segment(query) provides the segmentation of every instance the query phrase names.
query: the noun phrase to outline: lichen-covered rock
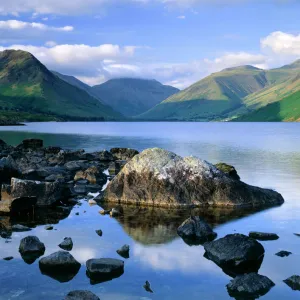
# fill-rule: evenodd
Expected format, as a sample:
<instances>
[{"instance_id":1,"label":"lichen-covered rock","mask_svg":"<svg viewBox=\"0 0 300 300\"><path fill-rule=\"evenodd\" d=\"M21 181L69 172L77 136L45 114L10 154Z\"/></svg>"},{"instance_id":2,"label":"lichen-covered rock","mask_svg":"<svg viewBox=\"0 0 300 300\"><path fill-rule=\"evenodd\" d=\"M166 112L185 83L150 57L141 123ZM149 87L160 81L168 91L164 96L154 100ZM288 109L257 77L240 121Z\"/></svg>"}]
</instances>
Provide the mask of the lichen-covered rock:
<instances>
[{"instance_id":1,"label":"lichen-covered rock","mask_svg":"<svg viewBox=\"0 0 300 300\"><path fill-rule=\"evenodd\" d=\"M110 151L113 156L114 159L117 160L125 160L127 161L131 159L136 155L140 153L137 150L128 148L112 148Z\"/></svg>"},{"instance_id":2,"label":"lichen-covered rock","mask_svg":"<svg viewBox=\"0 0 300 300\"><path fill-rule=\"evenodd\" d=\"M198 216L191 216L191 217L184 221L181 226L178 227L177 232L179 236L183 238L184 241L191 245L195 244L199 244L210 241L214 240L217 236L217 235L207 223Z\"/></svg>"},{"instance_id":3,"label":"lichen-covered rock","mask_svg":"<svg viewBox=\"0 0 300 300\"><path fill-rule=\"evenodd\" d=\"M104 185L107 181L107 175L105 174L95 166L93 166L83 171L78 171L75 176L74 179L76 181L84 179L88 181L91 184L95 184Z\"/></svg>"},{"instance_id":4,"label":"lichen-covered rock","mask_svg":"<svg viewBox=\"0 0 300 300\"><path fill-rule=\"evenodd\" d=\"M254 238L254 239L262 241L275 240L279 239L279 236L277 234L273 233L254 232L250 232L249 235L249 237Z\"/></svg>"},{"instance_id":5,"label":"lichen-covered rock","mask_svg":"<svg viewBox=\"0 0 300 300\"><path fill-rule=\"evenodd\" d=\"M62 199L64 191L64 188L62 184L58 182L43 182L37 181L23 180L15 178L12 178L11 183L11 195L13 198L28 197L37 197L37 201L36 206L50 206L56 203L57 201Z\"/></svg>"},{"instance_id":6,"label":"lichen-covered rock","mask_svg":"<svg viewBox=\"0 0 300 300\"><path fill-rule=\"evenodd\" d=\"M225 163L219 163L215 165L219 170L226 174L230 177L236 180L240 180L240 177L237 172L235 168L232 166Z\"/></svg>"},{"instance_id":7,"label":"lichen-covered rock","mask_svg":"<svg viewBox=\"0 0 300 300\"><path fill-rule=\"evenodd\" d=\"M294 275L290 277L283 281L285 283L291 288L294 290L300 291L300 276L296 275Z\"/></svg>"},{"instance_id":8,"label":"lichen-covered rock","mask_svg":"<svg viewBox=\"0 0 300 300\"><path fill-rule=\"evenodd\" d=\"M227 286L228 292L230 296L239 299L255 299L266 294L275 284L267 277L254 273L247 274L238 276L232 280Z\"/></svg>"},{"instance_id":9,"label":"lichen-covered rock","mask_svg":"<svg viewBox=\"0 0 300 300\"><path fill-rule=\"evenodd\" d=\"M280 194L272 190L264 189L248 185L240 181L230 178L211 164L194 157L187 157L183 158L171 152L157 148L152 149L148 149L135 156L125 165L121 171L108 185L104 194L103 201L109 201L113 202L166 207L201 206L256 207L264 207L282 204L284 201Z\"/></svg>"},{"instance_id":10,"label":"lichen-covered rock","mask_svg":"<svg viewBox=\"0 0 300 300\"><path fill-rule=\"evenodd\" d=\"M206 243L204 245L205 251L205 257L211 260L221 267L225 273L231 276L235 276L239 274L249 273L258 271L262 263L265 251L263 246L258 242L254 239L250 238L247 236L240 234L229 234L224 237L212 242Z\"/></svg>"},{"instance_id":11,"label":"lichen-covered rock","mask_svg":"<svg viewBox=\"0 0 300 300\"><path fill-rule=\"evenodd\" d=\"M69 292L67 296L63 299L66 300L100 300L100 298L91 292L90 291L80 290L76 290L78 291L73 291Z\"/></svg>"}]
</instances>

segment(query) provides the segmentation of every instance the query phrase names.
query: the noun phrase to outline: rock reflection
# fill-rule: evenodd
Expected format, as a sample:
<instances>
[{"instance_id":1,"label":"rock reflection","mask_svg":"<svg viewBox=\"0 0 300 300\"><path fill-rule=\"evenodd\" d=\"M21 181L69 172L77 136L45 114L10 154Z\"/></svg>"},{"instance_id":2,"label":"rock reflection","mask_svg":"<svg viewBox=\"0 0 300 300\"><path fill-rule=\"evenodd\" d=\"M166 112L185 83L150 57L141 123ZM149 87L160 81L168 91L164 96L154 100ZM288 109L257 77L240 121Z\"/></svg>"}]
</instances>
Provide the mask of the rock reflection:
<instances>
[{"instance_id":1,"label":"rock reflection","mask_svg":"<svg viewBox=\"0 0 300 300\"><path fill-rule=\"evenodd\" d=\"M175 239L180 237L177 234L177 228L188 218L192 215L201 217L213 227L237 219L242 218L258 211L257 209L244 209L222 208L214 208L210 207L198 209L188 210L164 209L162 208L140 207L129 205L123 205L124 213L122 216L117 218L118 222L122 225L124 231L136 241L144 245L166 244L171 242ZM103 204L103 209L110 209L115 206L111 204ZM195 245L190 241L184 241L190 246Z\"/></svg>"}]
</instances>

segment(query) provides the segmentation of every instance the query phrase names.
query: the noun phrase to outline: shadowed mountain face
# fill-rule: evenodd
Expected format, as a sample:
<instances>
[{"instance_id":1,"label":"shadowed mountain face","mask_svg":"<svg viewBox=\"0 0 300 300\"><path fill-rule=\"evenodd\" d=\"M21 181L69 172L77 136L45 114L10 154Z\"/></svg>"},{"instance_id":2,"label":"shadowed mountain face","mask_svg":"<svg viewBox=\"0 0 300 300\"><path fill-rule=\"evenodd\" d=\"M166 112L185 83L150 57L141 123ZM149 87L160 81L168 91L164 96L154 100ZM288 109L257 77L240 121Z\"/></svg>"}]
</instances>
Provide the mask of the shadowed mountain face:
<instances>
[{"instance_id":1,"label":"shadowed mountain face","mask_svg":"<svg viewBox=\"0 0 300 300\"><path fill-rule=\"evenodd\" d=\"M114 111L108 106L101 103L95 98L91 96L85 91L62 80L51 72L32 55L26 51L7 50L0 53L0 108L2 117L9 113L13 116L17 112L21 115L29 114L43 116L47 119L62 119L112 119L121 118L120 114Z\"/></svg>"},{"instance_id":2,"label":"shadowed mountain face","mask_svg":"<svg viewBox=\"0 0 300 300\"><path fill-rule=\"evenodd\" d=\"M155 80L150 80L127 78L120 79L112 79L100 85L92 86L92 93L95 95L105 103L124 115L129 117L138 115L143 113L179 91L179 90L173 87L163 85Z\"/></svg>"},{"instance_id":3,"label":"shadowed mountain face","mask_svg":"<svg viewBox=\"0 0 300 300\"><path fill-rule=\"evenodd\" d=\"M296 78L300 71L300 64L297 60L294 64L271 70L264 70L249 66L244 66L226 69L220 72L211 75L196 83L184 90L170 97L155 107L145 113L140 115L139 118L149 120L192 120L203 121L226 118L236 115L240 115L266 105L272 101L277 101L294 92L299 90L299 82Z\"/></svg>"}]
</instances>

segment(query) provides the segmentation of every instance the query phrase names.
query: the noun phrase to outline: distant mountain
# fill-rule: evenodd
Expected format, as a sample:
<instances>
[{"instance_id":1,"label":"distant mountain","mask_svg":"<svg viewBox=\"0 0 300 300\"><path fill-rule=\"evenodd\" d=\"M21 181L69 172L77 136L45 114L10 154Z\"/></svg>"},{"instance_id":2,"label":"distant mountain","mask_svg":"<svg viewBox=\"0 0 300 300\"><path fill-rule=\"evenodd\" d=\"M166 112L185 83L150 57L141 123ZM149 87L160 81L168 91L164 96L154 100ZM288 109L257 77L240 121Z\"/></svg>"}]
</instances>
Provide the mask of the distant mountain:
<instances>
[{"instance_id":1,"label":"distant mountain","mask_svg":"<svg viewBox=\"0 0 300 300\"><path fill-rule=\"evenodd\" d=\"M155 80L151 80L127 78L122 78L120 79L112 79L100 85L92 86L92 93L95 95L105 103L124 115L129 117L138 115L147 111L148 110L179 91L178 89L170 86L163 85Z\"/></svg>"},{"instance_id":2,"label":"distant mountain","mask_svg":"<svg viewBox=\"0 0 300 300\"><path fill-rule=\"evenodd\" d=\"M0 110L7 112L14 112L13 115L31 115L45 116L45 119L82 120L88 119L99 120L109 120L122 118L121 114L115 111L110 107L101 103L82 89L68 83L52 73L31 54L27 52L18 50L7 50L0 53Z\"/></svg>"},{"instance_id":3,"label":"distant mountain","mask_svg":"<svg viewBox=\"0 0 300 300\"><path fill-rule=\"evenodd\" d=\"M219 119L224 119L229 116L234 112L240 114L249 112L247 101L250 103L254 99L249 96L293 78L297 75L299 63L295 62L294 64L280 68L266 71L252 66L243 66L225 69L221 72L215 73L203 79L184 90L170 97L155 107L145 113L140 115L139 118L147 120L188 120L203 121ZM263 97L258 100L260 107L269 103Z\"/></svg>"}]
</instances>

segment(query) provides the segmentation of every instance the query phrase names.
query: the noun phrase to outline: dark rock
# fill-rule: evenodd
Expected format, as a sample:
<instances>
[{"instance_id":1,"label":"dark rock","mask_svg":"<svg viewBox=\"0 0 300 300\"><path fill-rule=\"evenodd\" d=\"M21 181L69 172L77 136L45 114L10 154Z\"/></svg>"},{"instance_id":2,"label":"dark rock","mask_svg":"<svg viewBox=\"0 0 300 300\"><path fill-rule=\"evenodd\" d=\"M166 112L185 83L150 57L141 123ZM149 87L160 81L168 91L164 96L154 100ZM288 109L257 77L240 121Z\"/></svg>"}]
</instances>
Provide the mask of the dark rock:
<instances>
[{"instance_id":1,"label":"dark rock","mask_svg":"<svg viewBox=\"0 0 300 300\"><path fill-rule=\"evenodd\" d=\"M300 237L300 234L298 233L294 233L294 235Z\"/></svg>"},{"instance_id":2,"label":"dark rock","mask_svg":"<svg viewBox=\"0 0 300 300\"><path fill-rule=\"evenodd\" d=\"M123 161L115 161L110 163L109 166L108 171L110 175L117 175L125 165L128 162L125 160L121 160Z\"/></svg>"},{"instance_id":3,"label":"dark rock","mask_svg":"<svg viewBox=\"0 0 300 300\"><path fill-rule=\"evenodd\" d=\"M97 235L101 237L103 234L102 230L96 230L96 233L99 234Z\"/></svg>"},{"instance_id":4,"label":"dark rock","mask_svg":"<svg viewBox=\"0 0 300 300\"><path fill-rule=\"evenodd\" d=\"M44 229L50 231L53 230L53 226L51 225L47 225L43 228L46 228Z\"/></svg>"},{"instance_id":5,"label":"dark rock","mask_svg":"<svg viewBox=\"0 0 300 300\"><path fill-rule=\"evenodd\" d=\"M117 217L123 215L123 208L121 206L117 206L119 207L112 208L110 212L110 216L113 217Z\"/></svg>"},{"instance_id":6,"label":"dark rock","mask_svg":"<svg viewBox=\"0 0 300 300\"><path fill-rule=\"evenodd\" d=\"M10 182L11 178L20 176L21 172L17 164L10 154L8 157L4 157L0 159L0 187L2 183L6 183Z\"/></svg>"},{"instance_id":7,"label":"dark rock","mask_svg":"<svg viewBox=\"0 0 300 300\"><path fill-rule=\"evenodd\" d=\"M87 274L87 275L91 280L94 283L98 283L111 280L114 278L120 277L124 272L124 262L120 260L116 259L106 258L103 258L99 259L91 259L86 262Z\"/></svg>"},{"instance_id":8,"label":"dark rock","mask_svg":"<svg viewBox=\"0 0 300 300\"><path fill-rule=\"evenodd\" d=\"M300 291L300 276L296 275L294 275L290 277L283 281L286 283L286 284L294 290Z\"/></svg>"},{"instance_id":9,"label":"dark rock","mask_svg":"<svg viewBox=\"0 0 300 300\"><path fill-rule=\"evenodd\" d=\"M106 150L100 152L99 153L98 151L97 156L100 161L107 162L112 161L114 158L112 153Z\"/></svg>"},{"instance_id":10,"label":"dark rock","mask_svg":"<svg viewBox=\"0 0 300 300\"><path fill-rule=\"evenodd\" d=\"M26 226L21 225L17 224L19 225L13 225L12 227L12 231L15 232L24 232L31 231L32 229Z\"/></svg>"},{"instance_id":11,"label":"dark rock","mask_svg":"<svg viewBox=\"0 0 300 300\"><path fill-rule=\"evenodd\" d=\"M79 214L79 212L76 212L75 215L78 216Z\"/></svg>"},{"instance_id":12,"label":"dark rock","mask_svg":"<svg viewBox=\"0 0 300 300\"><path fill-rule=\"evenodd\" d=\"M64 238L63 242L61 242L58 246L64 250L69 251L71 251L73 248L73 242L71 238L67 237L65 238Z\"/></svg>"},{"instance_id":13,"label":"dark rock","mask_svg":"<svg viewBox=\"0 0 300 300\"><path fill-rule=\"evenodd\" d=\"M26 263L31 264L38 258L44 254L45 250L45 245L35 236L27 236L21 240L19 248L19 251L23 259Z\"/></svg>"},{"instance_id":14,"label":"dark rock","mask_svg":"<svg viewBox=\"0 0 300 300\"><path fill-rule=\"evenodd\" d=\"M80 170L85 169L88 167L87 161L83 160L79 161L71 161L65 164L64 167L68 170L72 172L75 172Z\"/></svg>"},{"instance_id":15,"label":"dark rock","mask_svg":"<svg viewBox=\"0 0 300 300\"><path fill-rule=\"evenodd\" d=\"M125 165L121 171L108 185L104 193L102 201L113 202L123 204L133 204L166 207L208 206L229 207L265 207L279 205L283 203L284 201L281 195L275 191L251 186L237 180L234 180L226 175L211 164L194 157L189 157L183 158L171 152L161 149L156 148L152 149L148 149L135 156Z\"/></svg>"},{"instance_id":16,"label":"dark rock","mask_svg":"<svg viewBox=\"0 0 300 300\"><path fill-rule=\"evenodd\" d=\"M66 300L100 300L100 298L91 292L89 291L78 290L76 291L72 291L63 299Z\"/></svg>"},{"instance_id":17,"label":"dark rock","mask_svg":"<svg viewBox=\"0 0 300 300\"><path fill-rule=\"evenodd\" d=\"M110 214L110 210L101 210L98 212L102 215L106 215Z\"/></svg>"},{"instance_id":18,"label":"dark rock","mask_svg":"<svg viewBox=\"0 0 300 300\"><path fill-rule=\"evenodd\" d=\"M205 251L205 257L211 260L221 267L225 273L229 275L234 277L239 274L249 273L258 271L260 267L263 260L264 254L264 247L260 243L253 239L241 234L231 234L215 241L204 244Z\"/></svg>"},{"instance_id":19,"label":"dark rock","mask_svg":"<svg viewBox=\"0 0 300 300\"><path fill-rule=\"evenodd\" d=\"M39 266L42 273L49 276L54 279L58 280L60 282L66 282L72 280L78 272L81 266L81 264L77 261L75 259L69 252L63 251L59 251L50 255L39 260Z\"/></svg>"},{"instance_id":20,"label":"dark rock","mask_svg":"<svg viewBox=\"0 0 300 300\"><path fill-rule=\"evenodd\" d=\"M15 258L11 256L10 257L6 257L2 259L8 261L9 261Z\"/></svg>"},{"instance_id":21,"label":"dark rock","mask_svg":"<svg viewBox=\"0 0 300 300\"><path fill-rule=\"evenodd\" d=\"M254 232L250 232L249 235L249 237L254 238L254 239L262 241L275 240L279 239L279 236L277 234L273 233Z\"/></svg>"},{"instance_id":22,"label":"dark rock","mask_svg":"<svg viewBox=\"0 0 300 300\"><path fill-rule=\"evenodd\" d=\"M275 254L276 255L280 257L287 257L293 253L286 251L281 251Z\"/></svg>"},{"instance_id":23,"label":"dark rock","mask_svg":"<svg viewBox=\"0 0 300 300\"><path fill-rule=\"evenodd\" d=\"M37 198L35 197L15 197L17 198L13 198L6 200L1 200L0 203L0 213L3 214L15 214L24 211L32 211L37 202Z\"/></svg>"},{"instance_id":24,"label":"dark rock","mask_svg":"<svg viewBox=\"0 0 300 300\"><path fill-rule=\"evenodd\" d=\"M23 140L21 144L17 146L17 149L26 149L24 150L30 149L34 149L32 150L43 148L43 140L37 139L25 139L27 140Z\"/></svg>"},{"instance_id":25,"label":"dark rock","mask_svg":"<svg viewBox=\"0 0 300 300\"><path fill-rule=\"evenodd\" d=\"M75 176L74 179L76 181L84 179L88 181L91 184L97 185L95 184L104 185L107 181L107 175L102 172L102 170L101 170L95 166L91 166L93 167L90 167L84 171L78 171Z\"/></svg>"},{"instance_id":26,"label":"dark rock","mask_svg":"<svg viewBox=\"0 0 300 300\"><path fill-rule=\"evenodd\" d=\"M207 223L202 219L198 216L191 216L191 217L184 221L183 223L177 230L178 235L183 238L183 239L187 244L192 245L202 244L202 243L214 240L217 236L217 235Z\"/></svg>"},{"instance_id":27,"label":"dark rock","mask_svg":"<svg viewBox=\"0 0 300 300\"><path fill-rule=\"evenodd\" d=\"M144 287L145 290L150 293L153 293L153 289L152 291L151 286L149 282L150 281L146 281L143 287Z\"/></svg>"},{"instance_id":28,"label":"dark rock","mask_svg":"<svg viewBox=\"0 0 300 300\"><path fill-rule=\"evenodd\" d=\"M255 299L266 294L275 285L268 277L264 276L255 273L252 273L238 276L232 280L227 286L228 292L230 296L239 299Z\"/></svg>"},{"instance_id":29,"label":"dark rock","mask_svg":"<svg viewBox=\"0 0 300 300\"><path fill-rule=\"evenodd\" d=\"M116 251L120 256L126 259L130 258L129 257L129 253L130 249L129 245L123 245L121 248Z\"/></svg>"},{"instance_id":30,"label":"dark rock","mask_svg":"<svg viewBox=\"0 0 300 300\"><path fill-rule=\"evenodd\" d=\"M117 160L126 160L126 161L131 159L136 155L140 153L137 150L128 148L113 148L109 151L112 153L114 159Z\"/></svg>"},{"instance_id":31,"label":"dark rock","mask_svg":"<svg viewBox=\"0 0 300 300\"><path fill-rule=\"evenodd\" d=\"M230 177L235 180L240 180L240 177L237 172L235 168L232 166L225 163L219 163L215 165L217 169L218 169Z\"/></svg>"},{"instance_id":32,"label":"dark rock","mask_svg":"<svg viewBox=\"0 0 300 300\"><path fill-rule=\"evenodd\" d=\"M57 154L63 149L59 147L55 147L51 146L49 147L48 147L44 149L46 155L47 154Z\"/></svg>"}]
</instances>

